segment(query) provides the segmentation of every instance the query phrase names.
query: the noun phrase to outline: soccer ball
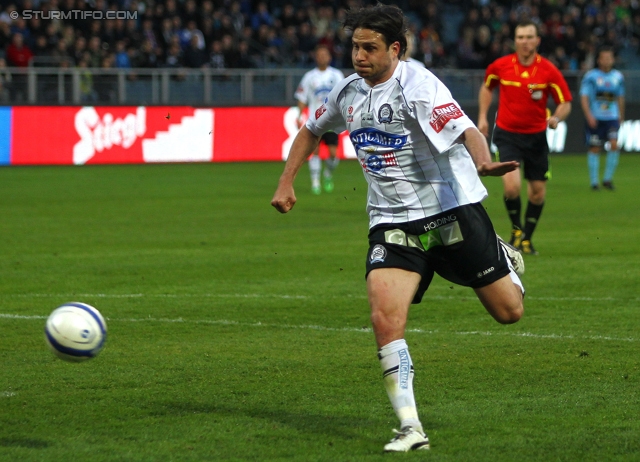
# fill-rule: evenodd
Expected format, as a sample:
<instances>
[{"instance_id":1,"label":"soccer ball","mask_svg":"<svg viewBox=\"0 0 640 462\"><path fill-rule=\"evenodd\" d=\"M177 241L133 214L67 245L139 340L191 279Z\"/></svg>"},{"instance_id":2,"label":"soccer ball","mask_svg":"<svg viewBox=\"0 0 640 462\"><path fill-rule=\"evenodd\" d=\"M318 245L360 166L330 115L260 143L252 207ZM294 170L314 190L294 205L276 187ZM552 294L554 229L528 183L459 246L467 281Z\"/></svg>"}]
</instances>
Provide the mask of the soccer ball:
<instances>
[{"instance_id":1,"label":"soccer ball","mask_svg":"<svg viewBox=\"0 0 640 462\"><path fill-rule=\"evenodd\" d=\"M55 355L66 361L79 362L93 358L100 352L106 339L106 323L98 310L88 304L77 302L69 302L55 309L48 318L45 325L45 336L48 344Z\"/></svg>"}]
</instances>

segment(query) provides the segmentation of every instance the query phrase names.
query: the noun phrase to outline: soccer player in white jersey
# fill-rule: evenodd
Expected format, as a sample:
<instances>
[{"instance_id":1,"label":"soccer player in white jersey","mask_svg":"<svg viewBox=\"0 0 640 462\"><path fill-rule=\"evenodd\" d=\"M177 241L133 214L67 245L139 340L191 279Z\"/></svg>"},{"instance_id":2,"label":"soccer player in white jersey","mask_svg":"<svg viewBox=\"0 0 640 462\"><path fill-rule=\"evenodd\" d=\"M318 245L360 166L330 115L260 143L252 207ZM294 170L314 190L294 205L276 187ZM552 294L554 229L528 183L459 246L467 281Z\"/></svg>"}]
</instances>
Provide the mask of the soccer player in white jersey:
<instances>
[{"instance_id":1,"label":"soccer player in white jersey","mask_svg":"<svg viewBox=\"0 0 640 462\"><path fill-rule=\"evenodd\" d=\"M524 289L516 271L521 274L524 268L520 254L499 239L481 202L488 194L479 176L499 176L518 168L518 162L493 162L485 138L459 107L447 88L429 70L400 60L406 47L406 19L398 7L379 4L348 12L344 26L352 31L352 58L356 73L340 82L331 92L326 103L311 117L297 135L271 203L281 214L290 211L297 201L293 186L296 174L325 131L348 129L369 186L367 204L370 222L366 277L371 316L385 387L401 428L383 450L390 452L429 449L429 440L419 418L413 391L414 368L404 334L410 304L420 302L435 273L452 282L472 288L490 315L501 324L515 323L522 317Z\"/></svg>"},{"instance_id":2,"label":"soccer player in white jersey","mask_svg":"<svg viewBox=\"0 0 640 462\"><path fill-rule=\"evenodd\" d=\"M298 102L299 113L298 124L303 125L303 111L308 108L309 117L313 117L315 113L322 105L333 87L344 78L343 73L330 65L332 57L328 48L323 45L318 45L315 50L315 56L316 67L304 75L294 95ZM333 173L339 162L337 157L338 133L329 131L322 135L321 140L327 145L330 157L326 160L322 184L326 192L332 192L334 188ZM321 194L320 178L322 169L322 162L319 156L319 144L309 159L309 165L313 194Z\"/></svg>"}]
</instances>

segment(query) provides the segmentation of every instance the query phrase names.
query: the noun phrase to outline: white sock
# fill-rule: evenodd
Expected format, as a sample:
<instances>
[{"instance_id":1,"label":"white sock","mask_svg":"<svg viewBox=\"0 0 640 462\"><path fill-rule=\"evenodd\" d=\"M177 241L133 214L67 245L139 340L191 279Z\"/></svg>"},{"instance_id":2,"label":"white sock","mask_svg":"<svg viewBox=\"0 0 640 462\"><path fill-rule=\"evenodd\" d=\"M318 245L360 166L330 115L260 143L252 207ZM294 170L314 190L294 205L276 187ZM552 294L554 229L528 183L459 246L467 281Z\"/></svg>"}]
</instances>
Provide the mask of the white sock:
<instances>
[{"instance_id":1,"label":"white sock","mask_svg":"<svg viewBox=\"0 0 640 462\"><path fill-rule=\"evenodd\" d=\"M315 155L311 155L313 156L309 160L309 167L312 184L315 186L320 184L320 175L322 167L322 162L319 156Z\"/></svg>"},{"instance_id":2,"label":"white sock","mask_svg":"<svg viewBox=\"0 0 640 462\"><path fill-rule=\"evenodd\" d=\"M338 165L340 161L337 157L333 158L329 157L325 162L325 166L324 175L329 178L331 177L333 172Z\"/></svg>"},{"instance_id":3,"label":"white sock","mask_svg":"<svg viewBox=\"0 0 640 462\"><path fill-rule=\"evenodd\" d=\"M413 366L406 341L403 338L392 342L384 346L379 350L378 355L383 371L383 378L386 390L392 405L396 414L400 420L400 427L410 426L423 433L423 428L418 416L413 390L413 377L414 375Z\"/></svg>"}]
</instances>

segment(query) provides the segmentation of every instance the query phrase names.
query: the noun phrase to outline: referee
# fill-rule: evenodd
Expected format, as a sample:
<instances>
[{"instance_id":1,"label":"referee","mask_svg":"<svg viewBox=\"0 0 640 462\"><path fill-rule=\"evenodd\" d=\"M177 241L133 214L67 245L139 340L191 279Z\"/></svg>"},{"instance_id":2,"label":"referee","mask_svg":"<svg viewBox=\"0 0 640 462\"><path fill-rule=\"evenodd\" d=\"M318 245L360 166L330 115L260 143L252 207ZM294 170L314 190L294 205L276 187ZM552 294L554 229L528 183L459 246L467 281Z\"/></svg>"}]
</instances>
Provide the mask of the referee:
<instances>
[{"instance_id":1,"label":"referee","mask_svg":"<svg viewBox=\"0 0 640 462\"><path fill-rule=\"evenodd\" d=\"M496 122L493 133L493 142L497 147L500 161L518 161L524 168L524 177L528 182L528 201L523 228L521 220L521 174L519 168L503 176L504 200L512 225L510 243L526 254L538 255L531 242L533 234L542 212L546 194L546 181L549 177L549 150L546 137L546 128L555 129L561 121L567 118L571 110L571 96L567 83L558 69L548 60L540 56L537 52L540 41L537 25L531 21L522 21L515 27L515 52L497 59L486 68L484 84L479 91L479 106L478 129L487 137L489 130L487 114L492 101L492 90L499 86L499 98ZM555 114L548 118L547 103L549 96L556 102Z\"/></svg>"}]
</instances>

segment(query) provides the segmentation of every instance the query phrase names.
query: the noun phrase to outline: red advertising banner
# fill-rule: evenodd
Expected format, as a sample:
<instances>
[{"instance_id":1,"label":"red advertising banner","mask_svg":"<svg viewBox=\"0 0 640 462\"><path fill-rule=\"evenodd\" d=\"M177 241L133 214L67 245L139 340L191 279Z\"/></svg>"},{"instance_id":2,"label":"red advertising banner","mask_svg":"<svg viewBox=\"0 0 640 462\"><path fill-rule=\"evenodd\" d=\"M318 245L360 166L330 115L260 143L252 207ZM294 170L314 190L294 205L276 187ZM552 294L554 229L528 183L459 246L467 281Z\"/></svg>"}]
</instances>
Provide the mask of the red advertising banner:
<instances>
[{"instance_id":1,"label":"red advertising banner","mask_svg":"<svg viewBox=\"0 0 640 462\"><path fill-rule=\"evenodd\" d=\"M124 163L272 161L285 160L297 130L297 109L277 107L217 108L168 107L12 107L12 138L10 163L14 165L58 164L70 165ZM339 157L355 157L353 149L346 135L342 134L338 153ZM326 147L322 147L321 155L326 156Z\"/></svg>"}]
</instances>

